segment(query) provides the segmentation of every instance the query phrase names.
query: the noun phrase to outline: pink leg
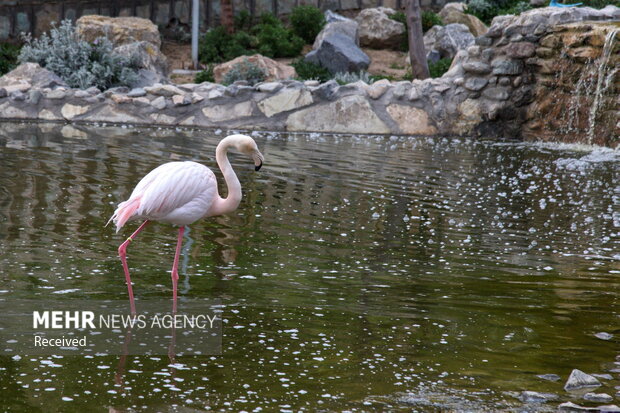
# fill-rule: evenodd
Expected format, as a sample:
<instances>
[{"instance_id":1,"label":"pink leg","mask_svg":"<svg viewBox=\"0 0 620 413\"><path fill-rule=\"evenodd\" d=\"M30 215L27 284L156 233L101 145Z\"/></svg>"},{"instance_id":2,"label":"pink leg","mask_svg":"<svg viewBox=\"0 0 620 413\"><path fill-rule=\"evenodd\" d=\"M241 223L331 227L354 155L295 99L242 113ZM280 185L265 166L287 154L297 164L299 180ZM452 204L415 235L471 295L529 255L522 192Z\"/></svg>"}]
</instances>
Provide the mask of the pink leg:
<instances>
[{"instance_id":1,"label":"pink leg","mask_svg":"<svg viewBox=\"0 0 620 413\"><path fill-rule=\"evenodd\" d=\"M178 274L178 264L185 227L180 227L179 230L178 238L174 260L171 275L173 287L173 313L176 313L177 293L177 282L179 277Z\"/></svg>"},{"instance_id":2,"label":"pink leg","mask_svg":"<svg viewBox=\"0 0 620 413\"><path fill-rule=\"evenodd\" d=\"M131 310L132 315L136 314L134 298L130 276L127 262L126 257L126 251L127 247L132 240L146 227L149 222L147 219L128 239L119 246L118 251L119 255L121 259L126 279L127 284Z\"/></svg>"}]
</instances>

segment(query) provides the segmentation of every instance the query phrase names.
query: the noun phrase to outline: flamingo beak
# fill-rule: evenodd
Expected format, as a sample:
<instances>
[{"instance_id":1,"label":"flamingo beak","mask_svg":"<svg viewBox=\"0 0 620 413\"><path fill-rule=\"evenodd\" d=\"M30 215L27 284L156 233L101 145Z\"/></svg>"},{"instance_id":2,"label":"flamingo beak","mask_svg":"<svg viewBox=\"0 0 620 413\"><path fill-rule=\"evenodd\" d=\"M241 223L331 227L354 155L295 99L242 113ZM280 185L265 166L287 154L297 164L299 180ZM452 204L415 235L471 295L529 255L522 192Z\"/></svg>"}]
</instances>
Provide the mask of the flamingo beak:
<instances>
[{"instance_id":1,"label":"flamingo beak","mask_svg":"<svg viewBox=\"0 0 620 413\"><path fill-rule=\"evenodd\" d=\"M264 158L262 154L258 151L256 151L253 155L253 157L255 165L255 171L259 171L261 169L263 162Z\"/></svg>"}]
</instances>

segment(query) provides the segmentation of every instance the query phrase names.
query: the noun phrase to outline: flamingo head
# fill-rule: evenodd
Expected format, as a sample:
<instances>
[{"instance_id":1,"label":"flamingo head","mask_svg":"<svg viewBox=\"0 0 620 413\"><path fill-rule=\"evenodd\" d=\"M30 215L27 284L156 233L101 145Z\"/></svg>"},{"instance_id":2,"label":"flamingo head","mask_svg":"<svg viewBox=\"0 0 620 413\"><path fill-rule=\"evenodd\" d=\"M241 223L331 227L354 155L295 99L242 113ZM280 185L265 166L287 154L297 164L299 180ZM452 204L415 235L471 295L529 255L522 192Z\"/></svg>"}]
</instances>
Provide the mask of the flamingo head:
<instances>
[{"instance_id":1,"label":"flamingo head","mask_svg":"<svg viewBox=\"0 0 620 413\"><path fill-rule=\"evenodd\" d=\"M236 139L235 146L238 151L248 156L253 159L255 166L255 171L259 171L262 165L264 158L257 145L255 141L250 137L246 135L236 135Z\"/></svg>"}]
</instances>

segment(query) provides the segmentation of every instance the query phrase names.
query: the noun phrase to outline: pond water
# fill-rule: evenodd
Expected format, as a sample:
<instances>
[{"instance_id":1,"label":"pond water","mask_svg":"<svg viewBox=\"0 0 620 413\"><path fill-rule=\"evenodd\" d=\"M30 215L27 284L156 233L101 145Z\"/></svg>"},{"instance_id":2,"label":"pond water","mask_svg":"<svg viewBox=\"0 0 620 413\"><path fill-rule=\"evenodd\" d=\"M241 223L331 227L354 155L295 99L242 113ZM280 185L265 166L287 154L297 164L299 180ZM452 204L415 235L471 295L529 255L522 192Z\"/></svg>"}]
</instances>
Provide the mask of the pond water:
<instances>
[{"instance_id":1,"label":"pond water","mask_svg":"<svg viewBox=\"0 0 620 413\"><path fill-rule=\"evenodd\" d=\"M233 154L232 162L243 187L244 199L235 214L201 221L191 226L179 281L180 297L218 297L224 305L223 355L178 357L172 365L168 357L129 356L119 370L119 356L44 356L0 357L0 398L3 411L176 411L235 411L502 410L507 409L554 410L563 400L592 405L561 389L572 368L609 376L596 391L609 393L619 405L620 367L620 153L601 148L480 141L461 139L264 133L252 133L266 158L263 169L255 174L251 161ZM132 223L121 235L104 226L118 202L125 199L142 176L162 162L187 159L200 161L217 171L213 149L226 132L0 123L0 299L126 299L127 292L116 248L138 224ZM151 225L129 249L129 262L137 298L170 298L170 272L177 231L169 225ZM514 396L525 390L556 393L558 400L542 405L526 405ZM537 377L546 374L560 375L556 383ZM602 331L614 335L606 340L594 336Z\"/></svg>"}]
</instances>

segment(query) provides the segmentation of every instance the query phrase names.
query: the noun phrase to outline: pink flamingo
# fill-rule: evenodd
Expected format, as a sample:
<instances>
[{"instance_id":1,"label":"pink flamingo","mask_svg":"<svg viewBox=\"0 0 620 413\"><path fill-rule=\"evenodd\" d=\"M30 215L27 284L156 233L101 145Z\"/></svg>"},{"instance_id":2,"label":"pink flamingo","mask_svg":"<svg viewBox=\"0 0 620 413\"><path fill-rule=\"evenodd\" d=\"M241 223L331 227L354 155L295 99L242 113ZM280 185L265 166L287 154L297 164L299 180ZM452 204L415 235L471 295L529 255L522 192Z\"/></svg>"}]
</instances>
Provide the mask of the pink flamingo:
<instances>
[{"instance_id":1,"label":"pink flamingo","mask_svg":"<svg viewBox=\"0 0 620 413\"><path fill-rule=\"evenodd\" d=\"M225 199L219 195L215 175L208 167L195 162L170 162L159 166L142 178L133 191L129 199L119 204L110 220L115 223L117 234L128 220L145 220L135 232L124 242L118 248L126 279L132 315L136 313L131 281L126 256L127 245L153 220L179 226L177 245L171 274L173 289L173 312L176 312L178 269L178 263L185 226L203 218L229 213L237 209L242 197L241 185L227 157L228 148L235 148L240 152L249 156L254 160L256 172L260 169L264 158L253 139L249 136L237 134L228 136L220 141L216 149L216 161L223 174L228 190L228 195Z\"/></svg>"}]
</instances>

